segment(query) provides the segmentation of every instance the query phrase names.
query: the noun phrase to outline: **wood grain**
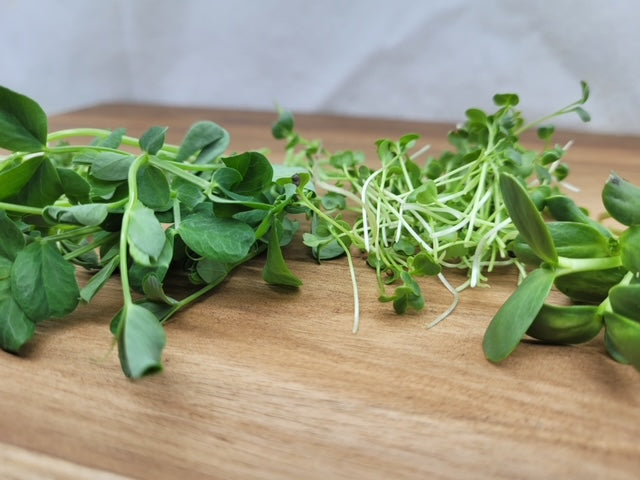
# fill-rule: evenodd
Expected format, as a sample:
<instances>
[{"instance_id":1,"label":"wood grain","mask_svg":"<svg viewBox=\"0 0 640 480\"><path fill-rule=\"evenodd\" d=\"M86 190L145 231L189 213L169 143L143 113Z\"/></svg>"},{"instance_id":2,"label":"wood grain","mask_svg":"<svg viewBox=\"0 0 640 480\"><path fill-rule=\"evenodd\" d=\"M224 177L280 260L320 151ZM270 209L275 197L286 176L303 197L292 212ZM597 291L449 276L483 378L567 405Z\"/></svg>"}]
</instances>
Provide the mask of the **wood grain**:
<instances>
[{"instance_id":1,"label":"wood grain","mask_svg":"<svg viewBox=\"0 0 640 480\"><path fill-rule=\"evenodd\" d=\"M420 315L397 316L377 301L374 275L359 261L357 271L361 291L362 317L360 333L353 335L351 286L346 261L315 263L298 241L284 252L291 268L305 283L297 292L267 286L262 282L260 258L241 268L215 292L176 317L168 326L164 373L132 383L122 376L107 325L120 305L120 286L113 281L93 302L61 321L45 322L21 357L0 353L0 478L121 478L166 479L182 478L259 479L589 478L630 479L640 475L640 375L630 367L617 364L607 356L600 337L582 346L557 347L525 342L500 366L483 359L481 338L491 317L514 288L515 274L510 270L491 274L491 287L465 291L456 313L431 331L424 326L449 304L446 292L435 282L424 282L428 305ZM101 106L52 118L51 129L85 126L123 128L136 135L156 124L169 125L169 140L178 143L191 123L205 118L219 122L232 133L232 150L269 147L277 160L283 147L269 137L274 114L121 104ZM602 211L598 193L611 170L640 183L640 138L559 133L558 141L576 140L568 158L572 166L571 181L582 189L574 196L595 215ZM375 139L417 132L437 150L445 147L448 126L385 120L298 115L298 125L308 138L322 138L329 149L357 148L373 155Z\"/></svg>"}]
</instances>

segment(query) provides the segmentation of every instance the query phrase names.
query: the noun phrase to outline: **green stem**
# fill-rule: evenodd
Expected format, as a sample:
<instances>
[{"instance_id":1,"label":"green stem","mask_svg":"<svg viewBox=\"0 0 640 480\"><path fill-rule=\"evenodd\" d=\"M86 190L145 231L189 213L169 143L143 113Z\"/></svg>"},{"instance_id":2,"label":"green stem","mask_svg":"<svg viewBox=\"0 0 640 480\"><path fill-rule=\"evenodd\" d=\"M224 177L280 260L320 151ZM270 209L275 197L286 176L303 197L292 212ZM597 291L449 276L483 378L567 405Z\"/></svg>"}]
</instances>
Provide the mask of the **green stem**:
<instances>
[{"instance_id":1,"label":"green stem","mask_svg":"<svg viewBox=\"0 0 640 480\"><path fill-rule=\"evenodd\" d=\"M124 304L123 308L126 313L127 306L133 303L128 274L128 258L127 251L128 233L131 220L131 212L136 202L138 197L137 174L140 168L148 159L147 154L142 154L136 158L130 167L128 173L128 180L129 198L124 210L121 226L119 250L120 252L120 263L121 283L124 300Z\"/></svg>"},{"instance_id":2,"label":"green stem","mask_svg":"<svg viewBox=\"0 0 640 480\"><path fill-rule=\"evenodd\" d=\"M42 216L43 212L43 209L35 207L31 207L22 205L18 205L10 203L0 202L0 210L8 211L22 214Z\"/></svg>"},{"instance_id":3,"label":"green stem","mask_svg":"<svg viewBox=\"0 0 640 480\"><path fill-rule=\"evenodd\" d=\"M556 271L556 276L585 271L600 270L604 270L618 267L622 265L621 256L612 256L614 257L590 258L575 258L559 257L558 262L558 268Z\"/></svg>"},{"instance_id":4,"label":"green stem","mask_svg":"<svg viewBox=\"0 0 640 480\"><path fill-rule=\"evenodd\" d=\"M102 228L98 226L84 226L82 227L75 228L56 234L46 236L41 239L44 242L55 242L68 239L76 238L80 236L84 237L85 236L102 231Z\"/></svg>"}]
</instances>

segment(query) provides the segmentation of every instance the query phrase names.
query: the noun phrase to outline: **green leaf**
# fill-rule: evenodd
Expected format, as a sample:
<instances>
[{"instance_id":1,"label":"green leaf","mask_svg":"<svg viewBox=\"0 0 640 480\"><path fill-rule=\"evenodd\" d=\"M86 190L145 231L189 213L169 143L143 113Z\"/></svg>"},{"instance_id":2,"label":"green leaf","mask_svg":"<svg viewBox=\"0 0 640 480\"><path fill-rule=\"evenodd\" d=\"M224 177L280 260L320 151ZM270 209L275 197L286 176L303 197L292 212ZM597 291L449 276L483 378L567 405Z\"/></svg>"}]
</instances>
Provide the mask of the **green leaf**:
<instances>
[{"instance_id":1,"label":"green leaf","mask_svg":"<svg viewBox=\"0 0 640 480\"><path fill-rule=\"evenodd\" d=\"M98 203L94 204L89 204L77 205L69 207L46 206L43 212L43 217L52 224L57 224L61 223L75 225L95 226L99 225L106 219L108 212L108 205Z\"/></svg>"},{"instance_id":2,"label":"green leaf","mask_svg":"<svg viewBox=\"0 0 640 480\"><path fill-rule=\"evenodd\" d=\"M42 150L46 145L48 129L47 116L38 103L26 96L4 87L0 86L0 147L12 151L36 152Z\"/></svg>"},{"instance_id":3,"label":"green leaf","mask_svg":"<svg viewBox=\"0 0 640 480\"><path fill-rule=\"evenodd\" d=\"M485 333L483 341L483 347L486 358L493 362L500 362L509 356L515 349L541 309L550 292L555 276L554 271L544 268L540 268L530 273L494 316Z\"/></svg>"},{"instance_id":4,"label":"green leaf","mask_svg":"<svg viewBox=\"0 0 640 480\"><path fill-rule=\"evenodd\" d=\"M126 376L136 379L162 370L162 352L166 343L166 333L154 314L142 306L135 304L130 304L125 307L122 313L117 333L119 357L122 369Z\"/></svg>"},{"instance_id":5,"label":"green leaf","mask_svg":"<svg viewBox=\"0 0 640 480\"><path fill-rule=\"evenodd\" d=\"M240 173L242 180L234 185L232 191L237 194L250 196L259 194L271 184L273 175L273 169L270 163L266 157L258 152L248 152L222 159L224 164Z\"/></svg>"},{"instance_id":6,"label":"green leaf","mask_svg":"<svg viewBox=\"0 0 640 480\"><path fill-rule=\"evenodd\" d=\"M90 203L90 185L84 178L75 171L69 168L57 168L58 176L61 182L63 193L72 204L84 203Z\"/></svg>"},{"instance_id":7,"label":"green leaf","mask_svg":"<svg viewBox=\"0 0 640 480\"><path fill-rule=\"evenodd\" d=\"M79 299L79 289L76 279L74 266L63 258L61 254L53 244L48 242L34 242L28 245L17 254L11 270L11 290L13 298L31 320L35 323L52 317L61 318L72 312L77 306Z\"/></svg>"},{"instance_id":8,"label":"green leaf","mask_svg":"<svg viewBox=\"0 0 640 480\"><path fill-rule=\"evenodd\" d=\"M509 174L501 173L499 181L502 194L504 201L510 216L514 224L524 239L529 245L537 256L541 258L542 260L554 265L558 263L558 256L550 233L542 217L525 189L516 178Z\"/></svg>"},{"instance_id":9,"label":"green leaf","mask_svg":"<svg viewBox=\"0 0 640 480\"><path fill-rule=\"evenodd\" d=\"M415 256L410 258L409 264L411 275L420 276L431 276L439 274L441 271L441 266L433 257L433 256L425 252L421 252Z\"/></svg>"},{"instance_id":10,"label":"green leaf","mask_svg":"<svg viewBox=\"0 0 640 480\"><path fill-rule=\"evenodd\" d=\"M621 234L619 239L620 243L620 254L622 263L625 268L637 275L640 274L640 224L638 224L630 227Z\"/></svg>"},{"instance_id":11,"label":"green leaf","mask_svg":"<svg viewBox=\"0 0 640 480\"><path fill-rule=\"evenodd\" d=\"M628 285L618 285L613 287L609 292L609 298L613 311L618 314L639 322L640 322L640 284L632 284Z\"/></svg>"},{"instance_id":12,"label":"green leaf","mask_svg":"<svg viewBox=\"0 0 640 480\"><path fill-rule=\"evenodd\" d=\"M12 202L30 206L41 207L54 203L64 192L57 170L49 158L44 158L39 167L19 193L11 200Z\"/></svg>"},{"instance_id":13,"label":"green leaf","mask_svg":"<svg viewBox=\"0 0 640 480\"><path fill-rule=\"evenodd\" d=\"M281 250L278 232L278 225L277 223L271 227L269 237L267 255L267 260L263 270L262 277L268 284L292 287L299 287L303 283L297 276L291 272L286 263Z\"/></svg>"},{"instance_id":14,"label":"green leaf","mask_svg":"<svg viewBox=\"0 0 640 480\"><path fill-rule=\"evenodd\" d=\"M138 187L138 197L141 202L148 207L154 210L158 210L163 211L171 207L171 191L166 174L160 169L152 165L146 164L138 169L136 180Z\"/></svg>"},{"instance_id":15,"label":"green leaf","mask_svg":"<svg viewBox=\"0 0 640 480\"><path fill-rule=\"evenodd\" d=\"M89 281L80 291L80 299L86 303L89 303L93 298L106 284L119 265L120 255L116 255L111 258L109 262L101 268L98 272L93 275Z\"/></svg>"},{"instance_id":16,"label":"green leaf","mask_svg":"<svg viewBox=\"0 0 640 480\"><path fill-rule=\"evenodd\" d=\"M602 224L592 219L570 198L565 195L554 195L546 198L546 202L545 203L552 216L557 220L565 222L577 222L587 224L597 229L604 235L608 237L612 236L610 231Z\"/></svg>"},{"instance_id":17,"label":"green leaf","mask_svg":"<svg viewBox=\"0 0 640 480\"><path fill-rule=\"evenodd\" d=\"M175 161L182 162L187 160L196 153L200 152L195 162L200 164L209 163L224 153L230 142L230 138L228 133L225 129L214 123L209 121L202 121L191 126L184 139L180 147Z\"/></svg>"},{"instance_id":18,"label":"green leaf","mask_svg":"<svg viewBox=\"0 0 640 480\"><path fill-rule=\"evenodd\" d=\"M601 270L593 270L571 273L557 277L555 283L555 287L561 292L569 297L572 301L584 303L599 303L605 300L609 293L610 288L619 283L624 277L627 272L622 266L619 267Z\"/></svg>"},{"instance_id":19,"label":"green leaf","mask_svg":"<svg viewBox=\"0 0 640 480\"><path fill-rule=\"evenodd\" d=\"M166 239L162 250L158 258L148 265L141 265L135 262L129 267L129 278L131 286L135 291L144 292L144 281L147 276L152 274L161 281L165 278L173 258L174 234L168 231L166 235Z\"/></svg>"},{"instance_id":20,"label":"green leaf","mask_svg":"<svg viewBox=\"0 0 640 480\"><path fill-rule=\"evenodd\" d=\"M206 198L201 188L193 183L179 177L175 177L172 181L172 188L175 193L177 198L180 202L181 206L185 207L189 211L193 210L197 205L203 202Z\"/></svg>"},{"instance_id":21,"label":"green leaf","mask_svg":"<svg viewBox=\"0 0 640 480\"><path fill-rule=\"evenodd\" d=\"M33 176L40 167L45 158L43 156L29 158L14 166L0 170L0 201L17 195Z\"/></svg>"},{"instance_id":22,"label":"green leaf","mask_svg":"<svg viewBox=\"0 0 640 480\"><path fill-rule=\"evenodd\" d=\"M511 93L507 93L505 94L498 94L494 95L493 100L495 105L500 106L514 106L518 105L519 101L518 95Z\"/></svg>"},{"instance_id":23,"label":"green leaf","mask_svg":"<svg viewBox=\"0 0 640 480\"><path fill-rule=\"evenodd\" d=\"M640 322L635 321L617 313L607 312L605 315L605 326L608 339L611 343L615 352L619 355L627 362L634 366L636 369L640 370Z\"/></svg>"},{"instance_id":24,"label":"green leaf","mask_svg":"<svg viewBox=\"0 0 640 480\"><path fill-rule=\"evenodd\" d=\"M276 123L272 127L272 134L275 139L284 139L288 137L293 131L294 127L294 118L293 114L289 111L279 110L279 117Z\"/></svg>"},{"instance_id":25,"label":"green leaf","mask_svg":"<svg viewBox=\"0 0 640 480\"><path fill-rule=\"evenodd\" d=\"M226 278L230 271L228 264L217 262L204 258L197 263L196 270L201 279L206 283L211 284L218 284Z\"/></svg>"},{"instance_id":26,"label":"green leaf","mask_svg":"<svg viewBox=\"0 0 640 480\"><path fill-rule=\"evenodd\" d=\"M166 134L168 127L154 126L148 130L140 137L139 141L139 145L142 150L154 156L162 147L164 145Z\"/></svg>"},{"instance_id":27,"label":"green leaf","mask_svg":"<svg viewBox=\"0 0 640 480\"><path fill-rule=\"evenodd\" d=\"M129 251L134 261L142 265L150 266L158 259L162 252L165 245L165 233L153 210L147 207L140 202L136 201L129 212L129 223L127 226L127 240L129 247Z\"/></svg>"},{"instance_id":28,"label":"green leaf","mask_svg":"<svg viewBox=\"0 0 640 480\"><path fill-rule=\"evenodd\" d=\"M134 160L133 156L128 154L112 152L101 152L92 160L91 175L97 179L105 181L118 181L127 180L129 169Z\"/></svg>"},{"instance_id":29,"label":"green leaf","mask_svg":"<svg viewBox=\"0 0 640 480\"><path fill-rule=\"evenodd\" d=\"M241 221L231 218L218 218L204 212L196 212L183 219L178 228L178 232L184 242L191 250L204 257L222 263L237 263L246 257L255 240L255 235L253 229Z\"/></svg>"},{"instance_id":30,"label":"green leaf","mask_svg":"<svg viewBox=\"0 0 640 480\"><path fill-rule=\"evenodd\" d=\"M142 290L148 300L155 302L160 302L169 305L176 305L178 301L170 297L165 292L161 280L153 273L149 273L144 278L142 285Z\"/></svg>"},{"instance_id":31,"label":"green leaf","mask_svg":"<svg viewBox=\"0 0 640 480\"><path fill-rule=\"evenodd\" d=\"M0 257L13 261L20 250L24 249L25 242L23 234L19 228L7 215L4 210L0 210Z\"/></svg>"},{"instance_id":32,"label":"green leaf","mask_svg":"<svg viewBox=\"0 0 640 480\"><path fill-rule=\"evenodd\" d=\"M605 185L602 192L602 201L608 213L616 220L624 225L628 226L640 224L640 187L637 186L612 173Z\"/></svg>"},{"instance_id":33,"label":"green leaf","mask_svg":"<svg viewBox=\"0 0 640 480\"><path fill-rule=\"evenodd\" d=\"M557 344L574 344L586 342L592 339L599 333L603 326L603 319L597 306L581 305L559 306L545 304L538 313L532 324L527 331L527 335L545 342Z\"/></svg>"},{"instance_id":34,"label":"green leaf","mask_svg":"<svg viewBox=\"0 0 640 480\"><path fill-rule=\"evenodd\" d=\"M35 334L35 323L31 321L20 307L10 295L0 293L0 348L6 351L17 353L22 346Z\"/></svg>"}]
</instances>

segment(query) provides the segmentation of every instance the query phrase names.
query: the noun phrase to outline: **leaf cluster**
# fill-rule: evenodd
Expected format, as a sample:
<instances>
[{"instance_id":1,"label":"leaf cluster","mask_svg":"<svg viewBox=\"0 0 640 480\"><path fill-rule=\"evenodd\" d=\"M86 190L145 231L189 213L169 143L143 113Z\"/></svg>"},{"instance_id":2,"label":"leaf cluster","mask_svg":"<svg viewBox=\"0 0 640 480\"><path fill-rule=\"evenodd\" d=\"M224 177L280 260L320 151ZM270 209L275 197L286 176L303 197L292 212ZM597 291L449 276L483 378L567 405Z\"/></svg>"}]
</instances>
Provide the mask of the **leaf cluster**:
<instances>
[{"instance_id":1,"label":"leaf cluster","mask_svg":"<svg viewBox=\"0 0 640 480\"><path fill-rule=\"evenodd\" d=\"M498 94L493 98L496 109L492 114L476 108L466 110L466 121L448 135L451 149L419 161L428 149L418 148L419 134L407 134L396 140L383 138L376 142L378 160L382 167L375 169L368 166L362 153L349 150L331 153L318 141L308 141L298 133L291 112L282 111L273 129L274 137L286 140L286 164L307 168L315 186L325 192L309 199L307 206L313 213L311 233L305 235L305 242L320 261L350 253L351 247L365 253L368 265L376 270L380 301L392 303L396 312L418 311L426 305L419 278L426 275L436 276L453 295L452 306L433 322L435 324L451 312L457 302L459 290L486 283L486 274L498 266L517 265L523 271L523 263L510 255L507 245L518 233L509 216L497 179L505 172L522 181L541 209L545 198L559 191L558 186L570 172L563 160L568 148L551 143L555 128L546 122L559 115L576 113L585 121L590 120L582 106L590 96L588 86L583 82L580 100L538 121L526 125L516 94ZM454 288L443 275L444 269L461 269L467 272L467 282ZM521 133L535 127L542 144L538 151L525 146L521 141Z\"/></svg>"},{"instance_id":2,"label":"leaf cluster","mask_svg":"<svg viewBox=\"0 0 640 480\"><path fill-rule=\"evenodd\" d=\"M224 281L235 268L266 251L262 279L271 284L298 287L302 281L287 268L281 249L290 243L299 225L291 215L300 212L296 205L298 186L287 172L279 172L260 152L226 154L231 139L226 129L210 121L202 121L192 125L179 145L166 144L167 127L153 126L139 138L127 136L124 130L77 129L49 132L46 114L34 100L0 86L0 147L10 153L0 161L0 347L15 354L31 339L39 322L51 318L62 318L94 298L113 276L118 276L122 285L123 305L110 324L123 370L128 377L137 378L161 369L166 336L163 326L174 314ZM173 298L162 285L171 277L175 283L187 278L191 286L185 298ZM90 280L80 287L76 275L78 267L91 273Z\"/></svg>"},{"instance_id":3,"label":"leaf cluster","mask_svg":"<svg viewBox=\"0 0 640 480\"><path fill-rule=\"evenodd\" d=\"M496 314L486 331L483 343L485 354L490 361L500 362L512 353L525 334L548 343L573 344L590 341L603 329L606 349L615 360L630 364L640 370L640 245L640 188L613 174L603 188L602 199L607 212L625 228L620 232L615 233L592 219L569 198L560 194L546 198L543 211L551 218L546 221L519 180L513 176L505 173L500 176L500 186L510 214L519 231L510 248L521 260L534 268ZM550 291L554 286L574 303L567 305L552 304L548 299Z\"/></svg>"}]
</instances>

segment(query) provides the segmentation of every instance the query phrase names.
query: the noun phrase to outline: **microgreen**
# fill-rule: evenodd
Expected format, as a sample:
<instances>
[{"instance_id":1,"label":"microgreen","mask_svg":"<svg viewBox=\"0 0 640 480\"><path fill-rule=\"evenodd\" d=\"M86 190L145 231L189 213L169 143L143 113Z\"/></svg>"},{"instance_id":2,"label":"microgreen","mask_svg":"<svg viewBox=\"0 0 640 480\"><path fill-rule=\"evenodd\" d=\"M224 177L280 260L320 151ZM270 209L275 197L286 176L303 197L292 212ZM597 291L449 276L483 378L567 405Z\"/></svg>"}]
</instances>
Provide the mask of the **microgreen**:
<instances>
[{"instance_id":1,"label":"microgreen","mask_svg":"<svg viewBox=\"0 0 640 480\"><path fill-rule=\"evenodd\" d=\"M540 227L541 219L527 232L528 224L514 225L508 203L519 209L519 202L508 202L510 187L501 188L499 179L502 173L510 173L540 205L545 198L558 192L558 184L568 172L562 161L567 149L551 143L554 127L540 124L560 115L576 112L585 122L589 118L581 106L588 99L588 87L583 82L581 99L541 120L525 125L516 94L497 94L494 99L497 110L491 114L474 107L465 111L466 122L448 135L452 149L419 161L429 148L418 146L419 134L407 134L396 140L382 138L376 142L377 154L381 167L374 170L365 164L364 155L350 150L331 153L318 141L307 140L296 131L293 114L282 110L272 130L275 137L286 141L286 165L306 167L317 188L325 193L300 198L312 213L312 231L304 238L317 258L323 260L346 254L351 263L349 247L365 252L368 263L376 272L380 301L392 303L397 313L421 310L426 302L417 277L435 275L452 295L451 306L429 324L434 325L451 313L457 304L459 291L486 283L486 274L501 266L516 265L523 271L523 263L510 256L507 246L518 234L517 226L528 236L535 235L536 254L551 262L555 262L556 254L545 229ZM525 147L520 142L520 134L535 125L544 144L539 152ZM445 277L444 269L463 269L469 274L465 283L454 287ZM532 200L528 200L527 209L533 208ZM342 248L339 239L349 248ZM514 212L516 219L524 216ZM354 324L359 319L356 310Z\"/></svg>"},{"instance_id":2,"label":"microgreen","mask_svg":"<svg viewBox=\"0 0 640 480\"><path fill-rule=\"evenodd\" d=\"M494 362L500 362L510 355L526 334L547 343L583 343L591 340L605 327L605 346L614 360L631 364L640 371L640 293L638 280L640 269L640 231L634 218L636 206L640 200L640 189L614 175L603 188L603 202L609 214L629 225L627 229L617 235L578 210L570 199L547 198L547 211L554 221L545 223L526 191L515 178L507 174L501 174L500 182L509 211L520 232L519 236L511 242L510 249L524 262L535 267L495 315L485 333L483 346L486 358ZM548 297L553 284L576 303L572 305L556 305L551 303Z\"/></svg>"},{"instance_id":3,"label":"microgreen","mask_svg":"<svg viewBox=\"0 0 640 480\"><path fill-rule=\"evenodd\" d=\"M268 160L257 151L225 156L231 138L225 129L209 120L196 123L189 129L180 145L166 144L167 127L153 126L139 138L127 136L125 131L84 128L48 132L47 116L35 101L0 86L0 147L10 151L0 164L0 348L17 353L35 332L35 325L45 319L65 317L82 302L90 302L117 272L122 286L122 307L111 323L123 372L133 379L161 370L166 336L163 326L173 315L221 283L238 266L266 250L264 281L296 288L301 282L286 266L281 249L291 242L298 224L289 218L290 212L297 213L293 183L277 176ZM163 290L163 283L169 274L190 279L193 285L183 299L173 299ZM81 289L76 279L76 268L85 268L93 275Z\"/></svg>"}]
</instances>

